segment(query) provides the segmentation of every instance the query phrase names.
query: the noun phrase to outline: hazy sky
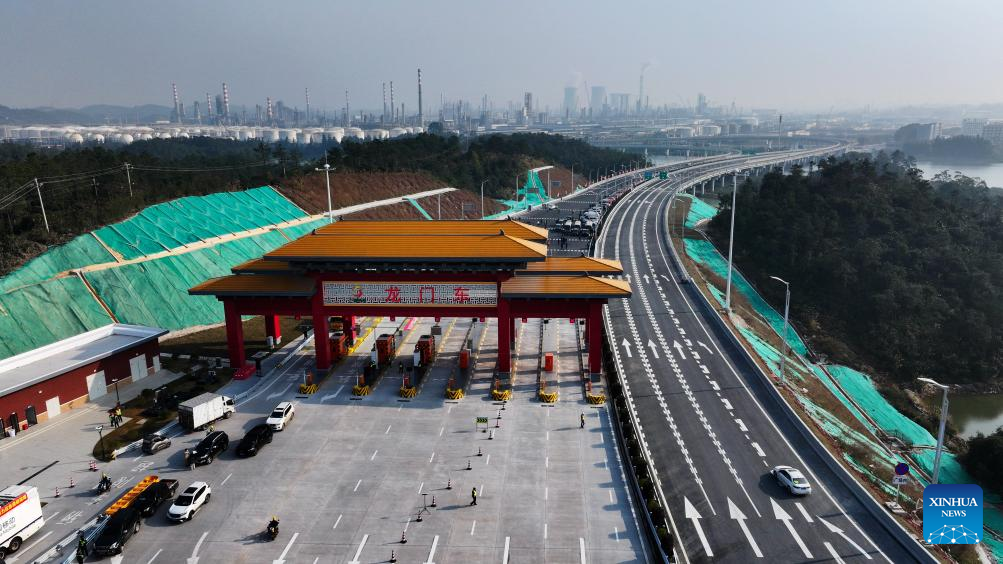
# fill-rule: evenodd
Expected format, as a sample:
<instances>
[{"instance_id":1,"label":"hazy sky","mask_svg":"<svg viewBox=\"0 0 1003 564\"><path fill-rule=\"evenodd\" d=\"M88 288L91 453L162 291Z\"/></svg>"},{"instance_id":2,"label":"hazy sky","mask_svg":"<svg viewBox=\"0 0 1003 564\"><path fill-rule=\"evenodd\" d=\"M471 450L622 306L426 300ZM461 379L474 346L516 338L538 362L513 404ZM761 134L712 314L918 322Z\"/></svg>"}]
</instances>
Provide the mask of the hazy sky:
<instances>
[{"instance_id":1,"label":"hazy sky","mask_svg":"<svg viewBox=\"0 0 1003 564\"><path fill-rule=\"evenodd\" d=\"M693 104L699 90L713 103L792 110L912 104L1003 102L1003 1L889 0L578 1L527 0L295 1L147 0L0 0L0 104L16 106L171 103L170 83L175 80L186 105L228 82L233 105L263 103L266 96L303 108L304 87L308 87L313 108L339 109L349 88L353 107L382 108L381 81L394 80L397 97L411 113L417 106L415 68L422 66L426 112L437 112L440 95L478 102L485 93L499 107L531 90L538 103L560 108L563 87L572 82L637 95L640 66L651 61L644 83L652 104Z\"/></svg>"}]
</instances>

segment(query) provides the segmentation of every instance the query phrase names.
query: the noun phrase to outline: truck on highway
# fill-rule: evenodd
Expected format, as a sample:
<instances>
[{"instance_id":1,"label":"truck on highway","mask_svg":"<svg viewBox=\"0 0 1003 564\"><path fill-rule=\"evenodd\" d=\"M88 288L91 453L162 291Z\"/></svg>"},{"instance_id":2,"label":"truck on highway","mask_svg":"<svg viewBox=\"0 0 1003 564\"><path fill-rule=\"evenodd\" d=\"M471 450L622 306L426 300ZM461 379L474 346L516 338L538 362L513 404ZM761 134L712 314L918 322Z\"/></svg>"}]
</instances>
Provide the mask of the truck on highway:
<instances>
[{"instance_id":1,"label":"truck on highway","mask_svg":"<svg viewBox=\"0 0 1003 564\"><path fill-rule=\"evenodd\" d=\"M229 418L236 410L233 398L213 393L203 393L178 405L178 417L180 425L189 431L201 429L222 418Z\"/></svg>"},{"instance_id":2,"label":"truck on highway","mask_svg":"<svg viewBox=\"0 0 1003 564\"><path fill-rule=\"evenodd\" d=\"M41 508L40 497L36 487L16 485L8 487L0 492L0 562L4 561L6 556L17 551L27 539L40 530L44 524Z\"/></svg>"}]
</instances>

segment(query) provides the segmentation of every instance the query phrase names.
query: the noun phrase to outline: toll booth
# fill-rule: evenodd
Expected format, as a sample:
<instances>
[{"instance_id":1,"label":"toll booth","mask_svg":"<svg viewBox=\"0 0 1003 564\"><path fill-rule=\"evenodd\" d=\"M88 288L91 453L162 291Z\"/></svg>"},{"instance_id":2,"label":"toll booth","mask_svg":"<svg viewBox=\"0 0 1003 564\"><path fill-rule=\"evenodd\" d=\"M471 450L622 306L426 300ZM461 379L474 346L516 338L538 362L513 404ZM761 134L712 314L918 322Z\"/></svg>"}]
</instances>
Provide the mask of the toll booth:
<instances>
[{"instance_id":1,"label":"toll booth","mask_svg":"<svg viewBox=\"0 0 1003 564\"><path fill-rule=\"evenodd\" d=\"M333 361L336 362L347 355L347 338L343 331L338 331L333 334L330 342L331 350L331 356Z\"/></svg>"},{"instance_id":2,"label":"toll booth","mask_svg":"<svg viewBox=\"0 0 1003 564\"><path fill-rule=\"evenodd\" d=\"M375 347L377 355L376 360L377 364L382 367L389 366L392 362L394 358L396 350L396 339L394 334L385 334L380 335L376 341Z\"/></svg>"},{"instance_id":3,"label":"toll booth","mask_svg":"<svg viewBox=\"0 0 1003 564\"><path fill-rule=\"evenodd\" d=\"M425 366L435 361L435 337L432 335L422 335L419 338L415 346L415 358L419 366Z\"/></svg>"}]
</instances>

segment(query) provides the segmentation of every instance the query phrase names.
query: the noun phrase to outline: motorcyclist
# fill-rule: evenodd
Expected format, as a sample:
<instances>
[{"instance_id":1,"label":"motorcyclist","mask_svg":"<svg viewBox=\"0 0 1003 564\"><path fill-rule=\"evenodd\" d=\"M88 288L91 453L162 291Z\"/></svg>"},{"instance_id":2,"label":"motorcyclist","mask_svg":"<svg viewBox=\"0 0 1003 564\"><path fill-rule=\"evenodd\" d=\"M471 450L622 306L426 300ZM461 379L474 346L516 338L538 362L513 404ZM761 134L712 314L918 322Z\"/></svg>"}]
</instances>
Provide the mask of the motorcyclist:
<instances>
[{"instance_id":1,"label":"motorcyclist","mask_svg":"<svg viewBox=\"0 0 1003 564\"><path fill-rule=\"evenodd\" d=\"M98 490L105 491L110 490L111 486L111 479L106 473L102 473L102 476L99 483Z\"/></svg>"},{"instance_id":2,"label":"motorcyclist","mask_svg":"<svg viewBox=\"0 0 1003 564\"><path fill-rule=\"evenodd\" d=\"M269 536L273 539L277 537L279 529L279 520L277 516L273 516L267 527L267 532Z\"/></svg>"}]
</instances>

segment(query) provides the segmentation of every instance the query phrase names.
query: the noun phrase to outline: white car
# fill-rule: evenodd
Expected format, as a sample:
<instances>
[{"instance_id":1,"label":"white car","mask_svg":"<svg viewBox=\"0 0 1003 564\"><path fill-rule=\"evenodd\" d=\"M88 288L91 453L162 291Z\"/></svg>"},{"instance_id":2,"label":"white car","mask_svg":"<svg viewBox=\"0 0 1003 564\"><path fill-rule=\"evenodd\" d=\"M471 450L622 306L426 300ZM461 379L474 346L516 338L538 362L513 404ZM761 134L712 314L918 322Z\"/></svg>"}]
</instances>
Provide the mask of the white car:
<instances>
[{"instance_id":1,"label":"white car","mask_svg":"<svg viewBox=\"0 0 1003 564\"><path fill-rule=\"evenodd\" d=\"M181 522L189 520L206 504L209 502L211 495L211 488L204 482L195 482L184 490L174 501L167 513L167 518L172 521Z\"/></svg>"},{"instance_id":2,"label":"white car","mask_svg":"<svg viewBox=\"0 0 1003 564\"><path fill-rule=\"evenodd\" d=\"M551 203L547 204L546 205L546 209L551 210L556 210L557 208L558 207L554 204Z\"/></svg>"},{"instance_id":3,"label":"white car","mask_svg":"<svg viewBox=\"0 0 1003 564\"><path fill-rule=\"evenodd\" d=\"M811 485L801 471L789 466L777 466L772 469L771 473L781 487L787 490L793 495L810 495L812 491Z\"/></svg>"},{"instance_id":4,"label":"white car","mask_svg":"<svg viewBox=\"0 0 1003 564\"><path fill-rule=\"evenodd\" d=\"M282 431L287 423L293 418L295 412L293 404L290 402L281 402L275 407L270 415L266 420L266 424L270 426L275 431Z\"/></svg>"}]
</instances>

